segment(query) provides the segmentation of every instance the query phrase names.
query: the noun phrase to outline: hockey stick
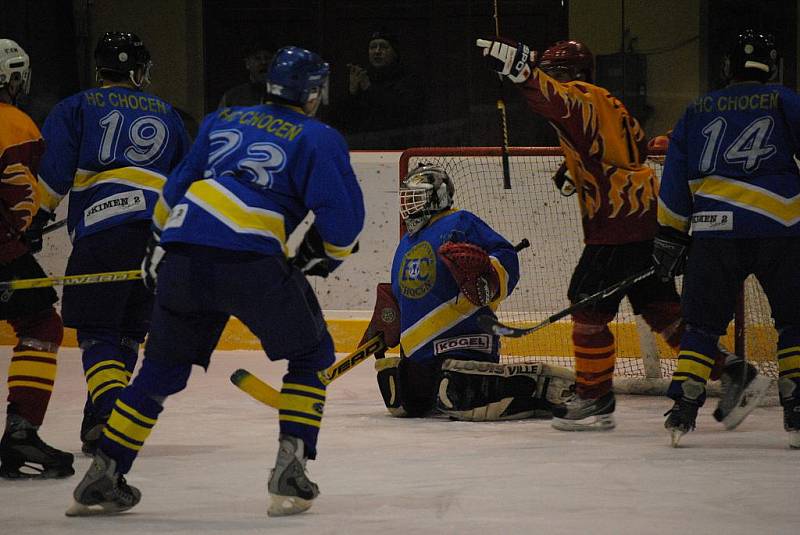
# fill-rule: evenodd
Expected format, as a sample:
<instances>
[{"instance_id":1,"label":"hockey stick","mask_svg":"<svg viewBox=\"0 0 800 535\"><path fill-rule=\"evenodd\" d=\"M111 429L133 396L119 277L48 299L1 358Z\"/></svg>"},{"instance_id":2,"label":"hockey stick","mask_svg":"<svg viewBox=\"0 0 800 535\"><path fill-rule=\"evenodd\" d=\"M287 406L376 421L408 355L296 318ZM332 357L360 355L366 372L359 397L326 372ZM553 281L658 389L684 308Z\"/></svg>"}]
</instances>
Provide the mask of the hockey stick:
<instances>
[{"instance_id":1,"label":"hockey stick","mask_svg":"<svg viewBox=\"0 0 800 535\"><path fill-rule=\"evenodd\" d=\"M357 348L353 353L352 353L339 360L325 370L318 372L318 377L323 384L327 385L350 370L373 354L378 353L388 348L381 332ZM279 408L280 391L258 378L248 371L243 369L238 369L229 377L232 383L253 398L273 408Z\"/></svg>"},{"instance_id":2,"label":"hockey stick","mask_svg":"<svg viewBox=\"0 0 800 535\"><path fill-rule=\"evenodd\" d=\"M67 219L65 218L43 228L41 233L44 235L52 232L59 229L67 224Z\"/></svg>"},{"instance_id":3,"label":"hockey stick","mask_svg":"<svg viewBox=\"0 0 800 535\"><path fill-rule=\"evenodd\" d=\"M509 140L506 107L502 94L503 84L501 78L499 87L500 95L496 102L496 106L499 112L500 124L501 131L503 138L501 148L501 155L503 175L503 183L504 189L511 189L510 167L509 158ZM498 0L493 0L493 16L495 24L495 37L499 40L500 36L499 27Z\"/></svg>"},{"instance_id":4,"label":"hockey stick","mask_svg":"<svg viewBox=\"0 0 800 535\"><path fill-rule=\"evenodd\" d=\"M137 280L142 278L142 274L140 269L133 270L61 276L5 281L0 281L0 290L20 290L49 287L61 285L66 286L100 283L115 282Z\"/></svg>"},{"instance_id":5,"label":"hockey stick","mask_svg":"<svg viewBox=\"0 0 800 535\"><path fill-rule=\"evenodd\" d=\"M622 280L579 301L542 321L530 327L513 327L502 323L494 317L487 315L483 315L477 318L477 322L480 328L490 334L511 337L521 337L541 329L565 317L582 308L602 300L651 276L655 273L655 267L651 267L639 273Z\"/></svg>"}]
</instances>

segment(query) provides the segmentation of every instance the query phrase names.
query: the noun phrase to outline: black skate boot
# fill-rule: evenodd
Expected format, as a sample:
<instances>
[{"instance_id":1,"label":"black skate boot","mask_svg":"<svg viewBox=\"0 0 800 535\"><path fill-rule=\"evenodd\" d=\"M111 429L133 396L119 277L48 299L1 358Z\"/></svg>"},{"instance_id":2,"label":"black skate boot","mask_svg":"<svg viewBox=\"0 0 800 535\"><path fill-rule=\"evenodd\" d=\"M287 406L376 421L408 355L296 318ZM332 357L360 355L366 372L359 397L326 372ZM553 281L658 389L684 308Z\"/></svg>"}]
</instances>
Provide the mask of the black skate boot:
<instances>
[{"instance_id":1,"label":"black skate boot","mask_svg":"<svg viewBox=\"0 0 800 535\"><path fill-rule=\"evenodd\" d=\"M615 407L615 397L613 392L609 392L597 399L583 399L577 393L560 405L554 405L552 409L553 418L552 423L553 428L564 431L597 431L610 430L615 427L614 415Z\"/></svg>"},{"instance_id":2,"label":"black skate boot","mask_svg":"<svg viewBox=\"0 0 800 535\"><path fill-rule=\"evenodd\" d=\"M722 394L713 415L716 420L720 422L729 430L733 430L758 406L770 387L771 379L759 374L755 366L747 362L741 357L720 348L721 352L726 355L726 363L720 379Z\"/></svg>"},{"instance_id":3,"label":"black skate boot","mask_svg":"<svg viewBox=\"0 0 800 535\"><path fill-rule=\"evenodd\" d=\"M108 419L109 415L99 416L94 412L94 408L90 400L87 400L84 410L83 418L81 423L80 436L82 443L82 452L87 456L93 456L101 439L104 426Z\"/></svg>"},{"instance_id":4,"label":"black skate boot","mask_svg":"<svg viewBox=\"0 0 800 535\"><path fill-rule=\"evenodd\" d=\"M680 399L676 400L672 408L664 414L667 416L664 426L670 433L672 447L678 447L681 437L687 433L693 431L696 426L696 420L698 411L701 404L700 400L705 392L705 386L701 383L691 380L687 380L682 383L683 395Z\"/></svg>"},{"instance_id":5,"label":"black skate boot","mask_svg":"<svg viewBox=\"0 0 800 535\"><path fill-rule=\"evenodd\" d=\"M784 428L789 434L789 444L791 449L800 449L800 386L791 379L784 378L779 380L779 390L784 413Z\"/></svg>"},{"instance_id":6,"label":"black skate boot","mask_svg":"<svg viewBox=\"0 0 800 535\"><path fill-rule=\"evenodd\" d=\"M45 479L69 477L75 473L72 465L74 458L71 453L58 450L48 445L38 436L37 427L18 415L9 414L5 431L0 442L0 477L8 479L35 478ZM23 472L22 468L28 469Z\"/></svg>"},{"instance_id":7,"label":"black skate boot","mask_svg":"<svg viewBox=\"0 0 800 535\"><path fill-rule=\"evenodd\" d=\"M137 488L129 486L122 475L116 472L116 461L110 458L101 450L97 450L92 463L84 477L73 492L75 503L66 510L66 516L85 516L115 514L128 510L138 504L141 498L141 493Z\"/></svg>"},{"instance_id":8,"label":"black skate boot","mask_svg":"<svg viewBox=\"0 0 800 535\"><path fill-rule=\"evenodd\" d=\"M309 480L305 471L306 457L304 453L305 445L301 439L289 435L281 434L279 438L279 447L275 467L271 472L268 487L270 502L268 509L268 516L281 516L297 514L310 508L313 500L320 494L317 484Z\"/></svg>"}]
</instances>

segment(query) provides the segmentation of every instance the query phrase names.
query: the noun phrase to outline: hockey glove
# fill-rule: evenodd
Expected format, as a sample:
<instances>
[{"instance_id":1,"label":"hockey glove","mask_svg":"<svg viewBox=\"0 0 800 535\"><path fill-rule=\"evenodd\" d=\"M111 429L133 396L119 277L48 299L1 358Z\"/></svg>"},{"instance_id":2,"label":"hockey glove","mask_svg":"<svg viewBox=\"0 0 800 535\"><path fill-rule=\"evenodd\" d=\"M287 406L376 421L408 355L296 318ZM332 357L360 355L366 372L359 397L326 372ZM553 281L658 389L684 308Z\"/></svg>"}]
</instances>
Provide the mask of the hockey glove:
<instances>
[{"instance_id":1,"label":"hockey glove","mask_svg":"<svg viewBox=\"0 0 800 535\"><path fill-rule=\"evenodd\" d=\"M312 224L309 228L297 250L296 255L290 259L290 263L296 267L304 274L308 276L318 276L323 278L327 278L331 271L331 263L325 251L323 239L314 225Z\"/></svg>"},{"instance_id":2,"label":"hockey glove","mask_svg":"<svg viewBox=\"0 0 800 535\"><path fill-rule=\"evenodd\" d=\"M379 333L384 337L384 341L388 347L396 347L400 342L400 315L399 306L396 299L393 294L390 283L378 283L376 290L376 302L371 320L359 344L359 348ZM384 358L385 351L376 353L376 358Z\"/></svg>"},{"instance_id":3,"label":"hockey glove","mask_svg":"<svg viewBox=\"0 0 800 535\"><path fill-rule=\"evenodd\" d=\"M148 289L155 292L157 279L157 271L165 253L164 249L160 245L160 238L155 234L153 234L147 244L143 261L141 266L143 282Z\"/></svg>"},{"instance_id":4,"label":"hockey glove","mask_svg":"<svg viewBox=\"0 0 800 535\"><path fill-rule=\"evenodd\" d=\"M446 242L439 248L438 253L443 262L448 269L466 298L475 305L480 307L488 305L497 295L499 290L499 277L486 252L475 244Z\"/></svg>"},{"instance_id":5,"label":"hockey glove","mask_svg":"<svg viewBox=\"0 0 800 535\"><path fill-rule=\"evenodd\" d=\"M40 209L34 217L31 224L25 232L24 235L25 240L29 247L29 251L33 254L39 253L42 249L43 245L43 230L51 220L55 220L55 214L42 209Z\"/></svg>"},{"instance_id":6,"label":"hockey glove","mask_svg":"<svg viewBox=\"0 0 800 535\"><path fill-rule=\"evenodd\" d=\"M653 256L654 265L656 269L655 274L663 281L667 281L683 273L691 240L690 236L671 227L660 226L658 231L654 239Z\"/></svg>"},{"instance_id":7,"label":"hockey glove","mask_svg":"<svg viewBox=\"0 0 800 535\"><path fill-rule=\"evenodd\" d=\"M553 176L552 179L562 196L572 196L576 191L575 183L567 168L565 161Z\"/></svg>"},{"instance_id":8,"label":"hockey glove","mask_svg":"<svg viewBox=\"0 0 800 535\"><path fill-rule=\"evenodd\" d=\"M476 46L481 50L489 68L497 72L501 77L505 76L514 83L523 83L530 77L533 63L536 57L536 52L531 50L528 46L521 43L515 43L506 40L502 41L497 40L477 39Z\"/></svg>"}]
</instances>

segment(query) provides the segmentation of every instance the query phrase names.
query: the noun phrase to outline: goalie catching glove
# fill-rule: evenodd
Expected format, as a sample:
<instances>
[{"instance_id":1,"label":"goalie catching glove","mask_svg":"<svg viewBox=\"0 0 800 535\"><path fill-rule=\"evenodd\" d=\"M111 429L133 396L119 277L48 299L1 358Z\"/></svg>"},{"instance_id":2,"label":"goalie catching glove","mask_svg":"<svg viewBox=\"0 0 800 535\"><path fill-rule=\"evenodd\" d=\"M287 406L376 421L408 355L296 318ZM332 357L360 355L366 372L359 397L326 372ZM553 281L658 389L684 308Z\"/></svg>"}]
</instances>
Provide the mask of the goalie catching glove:
<instances>
[{"instance_id":1,"label":"goalie catching glove","mask_svg":"<svg viewBox=\"0 0 800 535\"><path fill-rule=\"evenodd\" d=\"M467 243L444 242L438 250L439 256L452 275L461 292L473 304L480 307L488 305L499 293L499 277L497 271L491 263L489 256L483 249L476 245Z\"/></svg>"},{"instance_id":2,"label":"goalie catching glove","mask_svg":"<svg viewBox=\"0 0 800 535\"><path fill-rule=\"evenodd\" d=\"M500 76L504 76L514 83L523 83L530 77L536 58L536 52L522 43L514 43L509 40L499 40L477 39L476 45L481 51L490 69L496 71Z\"/></svg>"}]
</instances>

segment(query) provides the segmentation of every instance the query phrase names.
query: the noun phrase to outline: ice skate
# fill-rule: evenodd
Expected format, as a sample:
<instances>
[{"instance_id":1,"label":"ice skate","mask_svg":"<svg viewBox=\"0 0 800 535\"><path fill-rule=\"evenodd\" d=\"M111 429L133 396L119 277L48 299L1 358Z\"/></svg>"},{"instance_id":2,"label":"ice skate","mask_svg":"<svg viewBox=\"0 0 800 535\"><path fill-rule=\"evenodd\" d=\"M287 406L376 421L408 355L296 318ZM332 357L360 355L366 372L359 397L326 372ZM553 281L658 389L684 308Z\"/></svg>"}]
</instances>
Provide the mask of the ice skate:
<instances>
[{"instance_id":1,"label":"ice skate","mask_svg":"<svg viewBox=\"0 0 800 535\"><path fill-rule=\"evenodd\" d=\"M141 498L141 493L137 488L129 486L122 475L116 472L116 462L104 454L101 450L97 450L92 463L83 479L74 490L73 495L75 502L66 511L66 516L84 516L103 515L119 513L127 510L138 504Z\"/></svg>"},{"instance_id":2,"label":"ice skate","mask_svg":"<svg viewBox=\"0 0 800 535\"><path fill-rule=\"evenodd\" d=\"M671 447L678 447L680 441L683 436L695 429L697 414L705 395L705 384L689 379L688 379L682 382L681 387L683 394L665 414L667 418L664 425L670 434L671 442Z\"/></svg>"},{"instance_id":3,"label":"ice skate","mask_svg":"<svg viewBox=\"0 0 800 535\"><path fill-rule=\"evenodd\" d=\"M721 377L722 394L713 415L716 420L722 423L727 430L733 430L760 404L771 384L771 379L759 374L755 366L746 362L741 358L724 350L727 355L726 364Z\"/></svg>"},{"instance_id":4,"label":"ice skate","mask_svg":"<svg viewBox=\"0 0 800 535\"><path fill-rule=\"evenodd\" d=\"M614 415L615 405L615 397L612 391L596 399L584 399L576 394L562 405L554 405L552 409L553 416L552 427L563 431L599 431L610 430L615 427Z\"/></svg>"},{"instance_id":5,"label":"ice skate","mask_svg":"<svg viewBox=\"0 0 800 535\"><path fill-rule=\"evenodd\" d=\"M58 450L45 443L38 435L36 427L20 416L14 415L9 415L6 430L0 442L0 477L11 479L36 478L40 479L61 478L75 474L72 466L74 458L71 453Z\"/></svg>"},{"instance_id":6,"label":"ice skate","mask_svg":"<svg viewBox=\"0 0 800 535\"><path fill-rule=\"evenodd\" d=\"M306 459L304 452L305 446L301 439L288 435L279 435L279 447L275 467L271 472L268 487L270 502L268 509L268 516L281 516L297 514L311 508L312 502L319 494L318 486L308 479L305 469Z\"/></svg>"},{"instance_id":7,"label":"ice skate","mask_svg":"<svg viewBox=\"0 0 800 535\"><path fill-rule=\"evenodd\" d=\"M779 380L779 387L784 414L784 428L789 434L789 444L791 449L800 449L800 389L795 382L790 379L783 378Z\"/></svg>"}]
</instances>

